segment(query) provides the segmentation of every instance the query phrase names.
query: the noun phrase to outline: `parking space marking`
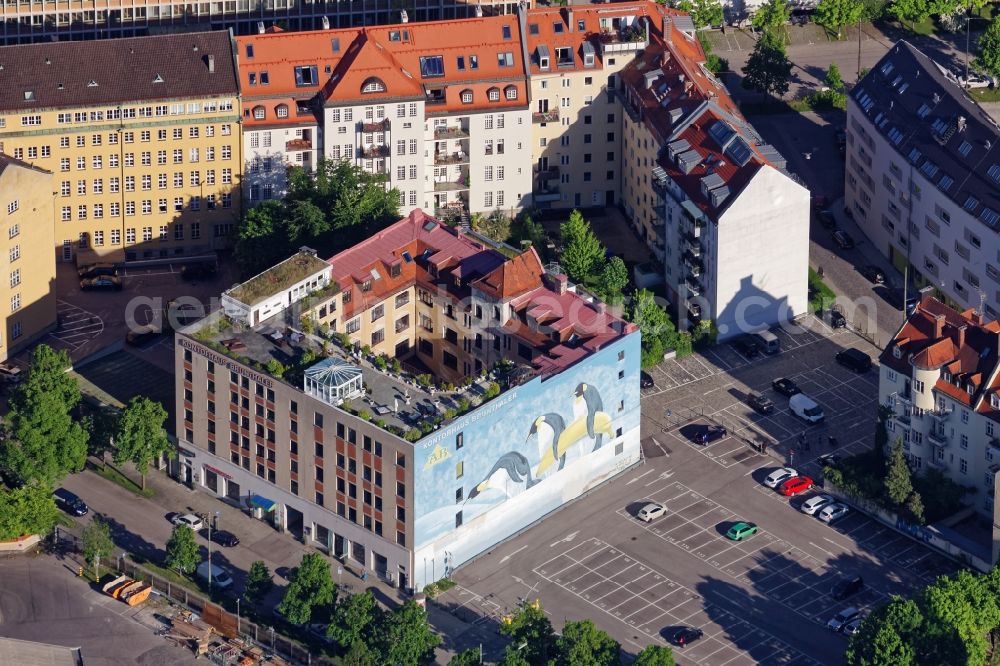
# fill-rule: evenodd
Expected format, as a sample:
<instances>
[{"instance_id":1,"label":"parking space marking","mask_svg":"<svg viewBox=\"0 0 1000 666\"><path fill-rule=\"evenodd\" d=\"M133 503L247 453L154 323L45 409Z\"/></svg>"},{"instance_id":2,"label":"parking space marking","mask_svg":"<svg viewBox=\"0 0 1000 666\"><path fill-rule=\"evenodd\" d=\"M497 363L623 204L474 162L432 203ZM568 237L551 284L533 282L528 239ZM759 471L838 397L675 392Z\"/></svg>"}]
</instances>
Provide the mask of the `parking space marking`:
<instances>
[{"instance_id":1,"label":"parking space marking","mask_svg":"<svg viewBox=\"0 0 1000 666\"><path fill-rule=\"evenodd\" d=\"M711 604L706 604L699 594L659 573L654 567L640 562L611 545L596 538L591 538L569 548L534 568L535 574L582 599L615 619L624 623L660 644L667 644L659 630L660 625L683 625L685 621L702 613L715 618L712 623L720 627L720 631L705 636L701 641L692 644L685 652L685 660L704 666L720 663L710 657L727 649L734 650L738 654L722 663L728 663L740 657L754 657L749 653L762 645L775 646L764 659L780 654L779 663L795 662L816 666L820 663L772 635ZM596 557L601 560L612 556L603 566L624 556L643 571L642 575L624 586L586 565L583 561ZM557 576L573 566L586 570L579 578L592 573L602 578L599 584L611 586L612 590L596 599L591 599L570 588ZM624 616L616 610L631 600L643 600L640 594L626 588L647 575L652 575L657 585L664 584L672 587L670 592ZM726 633L738 640L753 635L761 639L746 649L737 648L733 642L721 637ZM626 599L608 608L599 601L623 589L628 593ZM557 567L569 560L569 566L563 567L554 574L548 571L548 565L558 562ZM646 612L657 613L644 621L633 619L637 614ZM674 613L688 603L698 607L691 612ZM727 619L735 622L732 628L722 626ZM584 552L589 554L580 561L574 556ZM668 601L669 605L662 603L677 593L681 595Z\"/></svg>"},{"instance_id":2,"label":"parking space marking","mask_svg":"<svg viewBox=\"0 0 1000 666\"><path fill-rule=\"evenodd\" d=\"M100 335L104 329L103 319L94 313L62 300L57 300L57 328L48 334L49 338L57 343L66 347L72 353Z\"/></svg>"}]
</instances>

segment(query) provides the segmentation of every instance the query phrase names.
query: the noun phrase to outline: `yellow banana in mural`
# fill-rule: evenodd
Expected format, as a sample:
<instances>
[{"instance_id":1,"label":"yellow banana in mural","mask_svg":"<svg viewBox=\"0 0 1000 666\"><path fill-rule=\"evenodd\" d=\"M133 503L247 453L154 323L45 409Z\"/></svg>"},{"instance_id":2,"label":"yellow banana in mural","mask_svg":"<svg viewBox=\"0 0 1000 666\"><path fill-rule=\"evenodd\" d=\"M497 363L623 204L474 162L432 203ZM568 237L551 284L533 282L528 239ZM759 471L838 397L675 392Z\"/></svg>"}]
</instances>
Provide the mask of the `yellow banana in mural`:
<instances>
[{"instance_id":1,"label":"yellow banana in mural","mask_svg":"<svg viewBox=\"0 0 1000 666\"><path fill-rule=\"evenodd\" d=\"M548 448L542 457L535 471L535 478L539 477L558 461L560 470L565 462L564 457L569 448L588 435L588 417L580 417L564 428L560 427L563 423L561 418L553 419L554 414L547 414L537 418L532 426L531 433L537 433L551 439L552 446ZM605 412L595 412L593 416L592 426L594 433L604 433L612 438L611 417Z\"/></svg>"}]
</instances>

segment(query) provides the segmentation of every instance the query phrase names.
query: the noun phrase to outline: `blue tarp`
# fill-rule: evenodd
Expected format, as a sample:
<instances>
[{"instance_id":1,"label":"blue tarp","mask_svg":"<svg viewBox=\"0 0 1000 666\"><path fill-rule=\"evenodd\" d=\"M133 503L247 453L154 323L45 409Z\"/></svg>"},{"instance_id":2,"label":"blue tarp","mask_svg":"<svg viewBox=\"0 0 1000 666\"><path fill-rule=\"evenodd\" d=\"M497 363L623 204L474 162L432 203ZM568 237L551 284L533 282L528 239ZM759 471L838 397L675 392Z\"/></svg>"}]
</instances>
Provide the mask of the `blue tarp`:
<instances>
[{"instance_id":1,"label":"blue tarp","mask_svg":"<svg viewBox=\"0 0 1000 666\"><path fill-rule=\"evenodd\" d=\"M258 507L269 512L275 508L276 502L259 495L255 495L250 498L250 505L253 507Z\"/></svg>"}]
</instances>

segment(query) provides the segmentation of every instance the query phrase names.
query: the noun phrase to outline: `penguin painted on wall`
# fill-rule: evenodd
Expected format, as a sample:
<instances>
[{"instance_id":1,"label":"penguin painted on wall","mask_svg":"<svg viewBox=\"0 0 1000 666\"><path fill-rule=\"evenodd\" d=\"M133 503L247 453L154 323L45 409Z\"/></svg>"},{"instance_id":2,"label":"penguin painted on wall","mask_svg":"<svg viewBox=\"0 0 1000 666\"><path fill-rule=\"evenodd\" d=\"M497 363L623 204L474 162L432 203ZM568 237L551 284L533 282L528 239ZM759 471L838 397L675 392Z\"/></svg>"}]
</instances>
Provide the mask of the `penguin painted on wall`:
<instances>
[{"instance_id":1,"label":"penguin painted on wall","mask_svg":"<svg viewBox=\"0 0 1000 666\"><path fill-rule=\"evenodd\" d=\"M558 469L562 469L565 463L565 456L559 454L558 445L565 429L564 419L557 413L548 413L536 418L531 427L528 436L537 435L539 448L539 461L548 461L560 460ZM543 468L540 464L535 477L541 476Z\"/></svg>"},{"instance_id":2,"label":"penguin painted on wall","mask_svg":"<svg viewBox=\"0 0 1000 666\"><path fill-rule=\"evenodd\" d=\"M466 500L471 500L489 489L496 489L504 492L508 498L530 488L539 482L532 478L530 464L525 456L515 451L511 451L501 456L483 480L471 490Z\"/></svg>"},{"instance_id":3,"label":"penguin painted on wall","mask_svg":"<svg viewBox=\"0 0 1000 666\"><path fill-rule=\"evenodd\" d=\"M588 436L595 440L595 445L592 451L600 449L603 443L603 434L595 431L595 423L598 413L603 413L603 402L599 392L595 387L586 383L579 383L574 393L574 415L585 407L586 426Z\"/></svg>"}]
</instances>

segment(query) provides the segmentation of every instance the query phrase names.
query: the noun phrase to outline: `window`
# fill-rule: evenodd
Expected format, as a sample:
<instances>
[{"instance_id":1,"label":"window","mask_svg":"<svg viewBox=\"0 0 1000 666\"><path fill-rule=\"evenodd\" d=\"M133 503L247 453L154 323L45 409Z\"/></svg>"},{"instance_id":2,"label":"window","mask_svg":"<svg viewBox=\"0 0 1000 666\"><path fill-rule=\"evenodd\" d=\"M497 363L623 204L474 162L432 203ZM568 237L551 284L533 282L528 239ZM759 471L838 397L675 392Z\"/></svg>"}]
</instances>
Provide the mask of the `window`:
<instances>
[{"instance_id":1,"label":"window","mask_svg":"<svg viewBox=\"0 0 1000 666\"><path fill-rule=\"evenodd\" d=\"M514 66L514 60L512 52L499 52L498 55L498 64L501 68Z\"/></svg>"},{"instance_id":2,"label":"window","mask_svg":"<svg viewBox=\"0 0 1000 666\"><path fill-rule=\"evenodd\" d=\"M469 104L473 102L473 94L471 90L463 90L461 93L461 102L465 104Z\"/></svg>"},{"instance_id":3,"label":"window","mask_svg":"<svg viewBox=\"0 0 1000 666\"><path fill-rule=\"evenodd\" d=\"M437 55L435 56L423 56L419 58L421 76L424 78L431 78L444 76L444 61L443 56Z\"/></svg>"},{"instance_id":4,"label":"window","mask_svg":"<svg viewBox=\"0 0 1000 666\"><path fill-rule=\"evenodd\" d=\"M505 95L506 99L511 100L516 100L518 96L517 86L510 85L505 88Z\"/></svg>"},{"instance_id":5,"label":"window","mask_svg":"<svg viewBox=\"0 0 1000 666\"><path fill-rule=\"evenodd\" d=\"M316 85L318 78L316 65L309 65L307 66L298 66L294 68L296 86L309 86Z\"/></svg>"}]
</instances>

